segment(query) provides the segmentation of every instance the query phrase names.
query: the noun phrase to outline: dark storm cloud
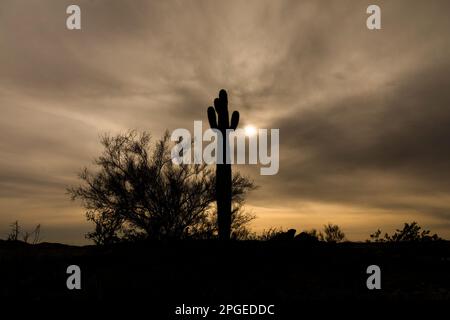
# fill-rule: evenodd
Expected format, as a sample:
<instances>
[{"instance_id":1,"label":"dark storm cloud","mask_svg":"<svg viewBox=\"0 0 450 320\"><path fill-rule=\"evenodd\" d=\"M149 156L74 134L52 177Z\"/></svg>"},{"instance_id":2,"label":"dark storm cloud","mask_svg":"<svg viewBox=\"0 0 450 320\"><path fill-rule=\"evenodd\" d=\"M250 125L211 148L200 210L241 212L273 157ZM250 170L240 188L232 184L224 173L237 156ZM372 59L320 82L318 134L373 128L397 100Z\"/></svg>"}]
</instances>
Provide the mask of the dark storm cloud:
<instances>
[{"instance_id":1,"label":"dark storm cloud","mask_svg":"<svg viewBox=\"0 0 450 320\"><path fill-rule=\"evenodd\" d=\"M348 203L359 203L365 205L396 209L403 208L414 208L437 214L447 213L444 218L450 219L450 205L442 201L423 205L413 202L413 197L430 197L450 194L450 91L450 65L445 64L424 70L418 70L405 75L393 84L379 91L363 96L348 98L299 113L297 117L284 118L274 125L282 131L281 148L286 151L282 157L279 183L275 186L285 198L300 198ZM289 181L286 185L283 181Z\"/></svg>"},{"instance_id":2,"label":"dark storm cloud","mask_svg":"<svg viewBox=\"0 0 450 320\"><path fill-rule=\"evenodd\" d=\"M196 1L76 1L82 11L82 31L69 31L65 29L66 8L72 1L45 1L3 0L0 7L0 225L15 220L19 216L60 225L62 218L77 226L84 220L78 205L69 202L62 187L76 182L76 172L99 154L98 135L104 132L113 133L133 128L149 130L157 137L166 129L181 127L192 129L193 120L206 120L206 110L221 87L229 90L231 107L241 111L241 124L281 129L281 159L279 176L259 177L255 168L240 168L253 175L261 187L249 200L249 204L286 206L303 201L313 201L398 210L407 208L446 219L447 206L442 200L449 192L448 174L449 72L449 1L379 1L382 11L382 31L370 32L365 27L366 9L370 2L342 1Z\"/></svg>"}]
</instances>

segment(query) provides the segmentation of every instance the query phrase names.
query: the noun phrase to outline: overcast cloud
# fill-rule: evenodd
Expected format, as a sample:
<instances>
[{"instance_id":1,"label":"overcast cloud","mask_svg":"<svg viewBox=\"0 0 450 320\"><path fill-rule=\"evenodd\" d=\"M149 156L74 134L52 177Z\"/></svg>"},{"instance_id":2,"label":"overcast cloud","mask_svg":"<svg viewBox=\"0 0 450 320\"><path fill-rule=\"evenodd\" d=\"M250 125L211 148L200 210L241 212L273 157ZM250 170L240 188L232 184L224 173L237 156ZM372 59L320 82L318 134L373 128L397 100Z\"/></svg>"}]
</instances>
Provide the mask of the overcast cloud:
<instances>
[{"instance_id":1,"label":"overcast cloud","mask_svg":"<svg viewBox=\"0 0 450 320\"><path fill-rule=\"evenodd\" d=\"M367 1L188 1L75 1L82 9L82 31L70 31L65 28L66 7L74 1L49 1L2 0L0 9L0 233L6 234L9 223L18 219L27 226L43 223L44 240L80 243L89 228L79 204L70 202L64 188L76 182L76 172L100 153L99 134L133 129L150 130L157 138L165 129L192 128L194 120L206 120L206 109L221 87L229 91L231 109L240 109L242 125L280 129L280 171L277 176L260 177L257 168L239 168L253 176L260 188L251 195L247 205L258 217L255 228L275 226L302 228L317 227L330 221L341 224L351 239L360 240L381 226L392 229L412 218L446 237L450 236L450 57L448 1L377 1L382 10L382 31L369 31L365 26Z\"/></svg>"}]
</instances>

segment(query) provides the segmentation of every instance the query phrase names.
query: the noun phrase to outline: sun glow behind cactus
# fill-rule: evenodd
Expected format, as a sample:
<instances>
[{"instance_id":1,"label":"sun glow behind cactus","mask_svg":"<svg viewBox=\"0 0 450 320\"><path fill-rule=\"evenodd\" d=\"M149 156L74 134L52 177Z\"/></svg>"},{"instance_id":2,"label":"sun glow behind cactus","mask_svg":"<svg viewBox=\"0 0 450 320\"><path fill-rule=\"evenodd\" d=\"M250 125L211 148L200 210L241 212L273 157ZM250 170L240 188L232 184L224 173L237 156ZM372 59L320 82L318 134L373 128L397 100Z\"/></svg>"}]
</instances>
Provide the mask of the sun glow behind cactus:
<instances>
[{"instance_id":1,"label":"sun glow behind cactus","mask_svg":"<svg viewBox=\"0 0 450 320\"><path fill-rule=\"evenodd\" d=\"M256 135L257 131L256 127L255 127L251 125L247 125L244 129L245 130L245 134L248 136L252 136Z\"/></svg>"}]
</instances>

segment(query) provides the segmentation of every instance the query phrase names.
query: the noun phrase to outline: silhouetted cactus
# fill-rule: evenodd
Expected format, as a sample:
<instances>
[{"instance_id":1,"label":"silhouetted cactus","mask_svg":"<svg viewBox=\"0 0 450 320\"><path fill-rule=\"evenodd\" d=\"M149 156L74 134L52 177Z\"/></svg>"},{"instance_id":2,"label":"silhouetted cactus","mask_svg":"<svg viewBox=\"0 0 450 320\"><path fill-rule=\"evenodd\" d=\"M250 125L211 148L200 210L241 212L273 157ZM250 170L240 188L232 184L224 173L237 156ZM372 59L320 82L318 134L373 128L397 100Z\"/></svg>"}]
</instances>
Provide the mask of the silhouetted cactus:
<instances>
[{"instance_id":1,"label":"silhouetted cactus","mask_svg":"<svg viewBox=\"0 0 450 320\"><path fill-rule=\"evenodd\" d=\"M219 98L214 99L214 107L210 106L207 111L209 123L212 129L218 129L222 133L223 141L222 164L217 163L216 168L216 196L218 215L218 219L219 239L226 240L230 239L231 227L232 184L232 175L231 164L226 164L226 156L229 149L229 144L225 138L227 133L227 129L236 129L239 122L239 112L234 111L231 118L231 123L229 120L228 103L227 92L222 89L219 93Z\"/></svg>"}]
</instances>

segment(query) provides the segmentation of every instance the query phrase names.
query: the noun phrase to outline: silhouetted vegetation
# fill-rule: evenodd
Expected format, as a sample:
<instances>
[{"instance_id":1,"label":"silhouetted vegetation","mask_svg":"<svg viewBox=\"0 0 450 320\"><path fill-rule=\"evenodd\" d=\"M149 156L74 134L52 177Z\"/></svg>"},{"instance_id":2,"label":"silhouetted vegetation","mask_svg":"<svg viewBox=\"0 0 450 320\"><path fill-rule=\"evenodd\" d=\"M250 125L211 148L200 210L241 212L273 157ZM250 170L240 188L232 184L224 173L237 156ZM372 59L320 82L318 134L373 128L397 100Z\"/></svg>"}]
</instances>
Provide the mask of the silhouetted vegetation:
<instances>
[{"instance_id":1,"label":"silhouetted vegetation","mask_svg":"<svg viewBox=\"0 0 450 320\"><path fill-rule=\"evenodd\" d=\"M101 141L105 151L94 162L99 168L98 172L84 168L79 175L84 184L67 189L72 198L81 200L86 210L87 219L95 223L95 229L86 236L98 244L106 244L124 240L149 239L181 239L192 238L209 239L217 237L218 232L216 208L214 204L216 197L216 184L214 171L206 164L187 164L175 165L171 160L171 144L168 133L153 145L150 142L150 135L145 132L138 134L135 130L115 136L105 135ZM255 187L253 182L236 172L232 178L232 203L231 220L232 234L235 239L245 237L250 233L246 226L254 217L242 210L246 194Z\"/></svg>"},{"instance_id":2,"label":"silhouetted vegetation","mask_svg":"<svg viewBox=\"0 0 450 320\"><path fill-rule=\"evenodd\" d=\"M26 243L36 244L40 242L40 232L41 226L39 223L31 232L27 231L22 231L22 229L20 226L18 221L17 220L11 224L10 227L10 232L7 237L8 242L9 241L22 241Z\"/></svg>"},{"instance_id":3,"label":"silhouetted vegetation","mask_svg":"<svg viewBox=\"0 0 450 320\"><path fill-rule=\"evenodd\" d=\"M11 230L7 238L7 240L12 241L18 241L19 239L20 231L20 227L18 222L17 220L10 225Z\"/></svg>"},{"instance_id":4,"label":"silhouetted vegetation","mask_svg":"<svg viewBox=\"0 0 450 320\"><path fill-rule=\"evenodd\" d=\"M294 238L296 231L295 229L290 229L286 231L285 231L281 228L275 228L273 227L266 230L263 230L261 234L259 235L254 234L253 240L258 240L263 241L284 240L290 240L294 239Z\"/></svg>"},{"instance_id":5,"label":"silhouetted vegetation","mask_svg":"<svg viewBox=\"0 0 450 320\"><path fill-rule=\"evenodd\" d=\"M324 225L324 229L323 236L321 233L321 237L323 241L332 243L336 243L341 242L345 240L345 235L338 225L334 225L330 223L326 224L328 225Z\"/></svg>"},{"instance_id":6,"label":"silhouetted vegetation","mask_svg":"<svg viewBox=\"0 0 450 320\"><path fill-rule=\"evenodd\" d=\"M263 241L266 241L279 239L281 234L284 234L284 232L282 228L277 228L271 227L271 228L263 230L261 234L258 237L255 233L255 239Z\"/></svg>"},{"instance_id":7,"label":"silhouetted vegetation","mask_svg":"<svg viewBox=\"0 0 450 320\"><path fill-rule=\"evenodd\" d=\"M323 234L315 229L310 229L312 230L306 230L297 235L296 235L294 239L300 241L307 243L316 243L323 240Z\"/></svg>"},{"instance_id":8,"label":"silhouetted vegetation","mask_svg":"<svg viewBox=\"0 0 450 320\"><path fill-rule=\"evenodd\" d=\"M346 240L345 234L338 225L330 224L324 225L323 232L314 229L302 231L301 233L296 235L296 229L290 229L285 231L281 228L270 228L264 231L259 235L253 234L251 239L264 241L277 240L298 240L311 243L318 242L338 243ZM394 234L390 235L386 232L383 237L380 229L370 235L370 239L366 242L376 242L380 243L385 242L425 242L443 240L436 234L431 234L431 230L425 230L415 222L410 223L405 223L403 229L397 229Z\"/></svg>"},{"instance_id":9,"label":"silhouetted vegetation","mask_svg":"<svg viewBox=\"0 0 450 320\"><path fill-rule=\"evenodd\" d=\"M382 232L379 228L377 231L370 235L370 240L366 240L369 242L413 242L436 241L442 239L436 234L430 235L431 231L422 229L423 228L416 223L418 222L413 222L409 224L407 223L404 224L403 229L396 229L395 233L391 235L385 232L384 237L380 235Z\"/></svg>"},{"instance_id":10,"label":"silhouetted vegetation","mask_svg":"<svg viewBox=\"0 0 450 320\"><path fill-rule=\"evenodd\" d=\"M341 242L345 240L345 235L338 225L334 225L329 223L330 224L324 225L323 233L315 229L307 230L303 231L299 234L296 235L296 229L290 229L286 231L280 228L271 228L264 230L260 236L255 235L254 239L263 241L280 240L297 240L311 243L318 242L325 242L334 243Z\"/></svg>"}]
</instances>

